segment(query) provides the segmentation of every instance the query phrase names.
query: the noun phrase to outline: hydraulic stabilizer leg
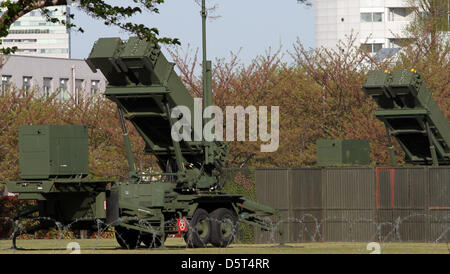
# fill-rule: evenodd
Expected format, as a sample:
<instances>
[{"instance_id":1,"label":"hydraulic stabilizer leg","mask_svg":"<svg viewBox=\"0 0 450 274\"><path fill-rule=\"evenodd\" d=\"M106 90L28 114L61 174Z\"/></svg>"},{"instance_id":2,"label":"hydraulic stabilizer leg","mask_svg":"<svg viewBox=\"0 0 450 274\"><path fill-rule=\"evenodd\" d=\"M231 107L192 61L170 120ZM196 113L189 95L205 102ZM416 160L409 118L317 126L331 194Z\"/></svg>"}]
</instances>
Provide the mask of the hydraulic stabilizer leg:
<instances>
[{"instance_id":1,"label":"hydraulic stabilizer leg","mask_svg":"<svg viewBox=\"0 0 450 274\"><path fill-rule=\"evenodd\" d=\"M177 168L179 171L183 171L185 169L183 163L181 149L179 142L175 140L172 137L172 141L174 149L177 164ZM166 112L169 122L171 130L173 127L173 121L171 117L171 111L167 98L166 98L164 104L165 102Z\"/></svg>"},{"instance_id":2,"label":"hydraulic stabilizer leg","mask_svg":"<svg viewBox=\"0 0 450 274\"><path fill-rule=\"evenodd\" d=\"M165 220L164 215L161 211L161 215L160 224L161 222L160 228L161 238L161 242L160 249L166 249L165 246L166 237L165 228Z\"/></svg>"},{"instance_id":3,"label":"hydraulic stabilizer leg","mask_svg":"<svg viewBox=\"0 0 450 274\"><path fill-rule=\"evenodd\" d=\"M432 158L433 164L433 166L439 166L439 164L435 147L433 143L432 138L430 126L428 121L425 122L426 126L427 134L429 143L430 153Z\"/></svg>"},{"instance_id":4,"label":"hydraulic stabilizer leg","mask_svg":"<svg viewBox=\"0 0 450 274\"><path fill-rule=\"evenodd\" d=\"M29 234L35 233L35 232L43 229L47 229L54 226L58 226L56 222L54 222L46 221L32 227L23 231L20 231L16 228L18 228L18 219L15 223L15 228L13 234L12 245L12 249L18 250L16 243L16 238L20 235L24 233Z\"/></svg>"},{"instance_id":5,"label":"hydraulic stabilizer leg","mask_svg":"<svg viewBox=\"0 0 450 274\"><path fill-rule=\"evenodd\" d=\"M11 249L15 250L19 249L17 247L16 240L17 236L21 235L19 234L17 234L19 226L19 221L17 220L15 220L13 224L14 228L12 236L12 245Z\"/></svg>"},{"instance_id":6,"label":"hydraulic stabilizer leg","mask_svg":"<svg viewBox=\"0 0 450 274\"><path fill-rule=\"evenodd\" d=\"M25 209L16 213L13 218L13 225L12 244L12 249L16 250L18 249L16 243L16 238L21 234L19 230L19 218L23 217L38 211L39 210L38 206L33 206Z\"/></svg>"},{"instance_id":7,"label":"hydraulic stabilizer leg","mask_svg":"<svg viewBox=\"0 0 450 274\"><path fill-rule=\"evenodd\" d=\"M132 179L136 179L138 178L135 167L135 163L132 150L130 141L126 127L122 110L118 106L118 110L121 123L123 137L127 159L129 167L129 178Z\"/></svg>"},{"instance_id":8,"label":"hydraulic stabilizer leg","mask_svg":"<svg viewBox=\"0 0 450 274\"><path fill-rule=\"evenodd\" d=\"M386 135L388 143L390 155L391 163L393 167L396 167L397 165L395 156L395 152L392 141L389 129L386 123L385 125Z\"/></svg>"},{"instance_id":9,"label":"hydraulic stabilizer leg","mask_svg":"<svg viewBox=\"0 0 450 274\"><path fill-rule=\"evenodd\" d=\"M285 244L285 240L284 238L285 234L284 227L284 223L282 219L281 218L281 214L279 213L277 214L280 220L279 227L278 226L278 231L280 239L280 247L284 247L286 246Z\"/></svg>"}]
</instances>

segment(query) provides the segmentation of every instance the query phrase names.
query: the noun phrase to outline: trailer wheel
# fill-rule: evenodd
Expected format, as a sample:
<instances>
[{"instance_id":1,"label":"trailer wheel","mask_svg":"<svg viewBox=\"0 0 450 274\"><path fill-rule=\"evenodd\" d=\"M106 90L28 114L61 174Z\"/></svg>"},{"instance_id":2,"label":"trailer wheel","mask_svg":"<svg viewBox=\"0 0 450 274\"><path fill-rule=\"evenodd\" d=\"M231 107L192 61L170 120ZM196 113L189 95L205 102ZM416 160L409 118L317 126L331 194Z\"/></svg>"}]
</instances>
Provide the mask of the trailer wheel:
<instances>
[{"instance_id":1,"label":"trailer wheel","mask_svg":"<svg viewBox=\"0 0 450 274\"><path fill-rule=\"evenodd\" d=\"M210 241L213 246L218 247L227 247L233 241L236 234L238 230L237 219L236 215L230 210L226 208L219 208L210 213L211 227L211 237Z\"/></svg>"},{"instance_id":2,"label":"trailer wheel","mask_svg":"<svg viewBox=\"0 0 450 274\"><path fill-rule=\"evenodd\" d=\"M115 233L116 239L119 244L122 248L129 249L135 249L139 246L140 242L141 241L139 232L134 230L129 230L129 229L118 226L116 227L115 228Z\"/></svg>"},{"instance_id":3,"label":"trailer wheel","mask_svg":"<svg viewBox=\"0 0 450 274\"><path fill-rule=\"evenodd\" d=\"M146 248L159 248L162 244L161 237L157 235L148 233L148 234L141 235L141 237L142 241Z\"/></svg>"},{"instance_id":4,"label":"trailer wheel","mask_svg":"<svg viewBox=\"0 0 450 274\"><path fill-rule=\"evenodd\" d=\"M211 231L210 226L210 222L208 213L205 209L198 208L195 212L192 218L189 223L189 230L184 235L185 242L187 243L188 247L197 248L206 247L210 239L210 233Z\"/></svg>"}]
</instances>

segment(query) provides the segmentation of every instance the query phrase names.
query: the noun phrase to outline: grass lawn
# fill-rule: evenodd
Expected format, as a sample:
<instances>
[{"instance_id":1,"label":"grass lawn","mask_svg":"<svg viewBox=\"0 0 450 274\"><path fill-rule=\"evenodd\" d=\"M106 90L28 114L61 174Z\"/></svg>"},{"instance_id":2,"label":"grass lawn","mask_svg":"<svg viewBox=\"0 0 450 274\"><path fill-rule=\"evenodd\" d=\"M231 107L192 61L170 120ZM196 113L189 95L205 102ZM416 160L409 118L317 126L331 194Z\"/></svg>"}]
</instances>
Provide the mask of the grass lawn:
<instances>
[{"instance_id":1,"label":"grass lawn","mask_svg":"<svg viewBox=\"0 0 450 274\"><path fill-rule=\"evenodd\" d=\"M17 240L17 245L22 250L11 250L11 240L0 240L0 254L40 254L44 253L55 254L70 254L72 251L67 250L67 245L72 242L77 242L80 246L82 254L117 254L121 253L134 254L237 254L368 254L373 251L367 250L367 243L297 243L287 244L287 247L279 247L275 245L262 245L234 244L226 248L215 248L211 247L196 249L187 249L183 239L170 238L166 242L166 249L155 249L151 250L144 247L134 250L130 250L120 249L115 239L52 240ZM450 254L450 244L443 243L439 244L431 243L381 243L381 254Z\"/></svg>"}]
</instances>

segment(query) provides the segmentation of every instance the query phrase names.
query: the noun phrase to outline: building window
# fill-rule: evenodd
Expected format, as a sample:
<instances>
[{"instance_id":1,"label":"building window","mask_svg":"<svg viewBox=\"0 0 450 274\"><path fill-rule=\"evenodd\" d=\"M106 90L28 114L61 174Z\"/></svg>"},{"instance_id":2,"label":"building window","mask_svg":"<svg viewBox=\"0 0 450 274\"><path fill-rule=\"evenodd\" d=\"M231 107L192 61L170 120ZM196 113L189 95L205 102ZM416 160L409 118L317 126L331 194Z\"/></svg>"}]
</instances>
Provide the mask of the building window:
<instances>
[{"instance_id":1,"label":"building window","mask_svg":"<svg viewBox=\"0 0 450 274\"><path fill-rule=\"evenodd\" d=\"M372 43L368 44L362 44L363 50L364 48L367 52L371 53L375 53L379 51L379 50L383 48L383 44L381 43Z\"/></svg>"},{"instance_id":2,"label":"building window","mask_svg":"<svg viewBox=\"0 0 450 274\"><path fill-rule=\"evenodd\" d=\"M392 38L394 39L389 39L389 48L399 48L404 47L412 43L413 41L412 39L404 38Z\"/></svg>"},{"instance_id":3,"label":"building window","mask_svg":"<svg viewBox=\"0 0 450 274\"><path fill-rule=\"evenodd\" d=\"M383 17L384 13L361 13L361 22L381 22L383 21Z\"/></svg>"},{"instance_id":4,"label":"building window","mask_svg":"<svg viewBox=\"0 0 450 274\"><path fill-rule=\"evenodd\" d=\"M31 83L32 77L28 76L24 76L23 79L23 88L25 91L29 91L31 87Z\"/></svg>"},{"instance_id":5,"label":"building window","mask_svg":"<svg viewBox=\"0 0 450 274\"><path fill-rule=\"evenodd\" d=\"M4 39L3 42L6 43L34 43L38 40L36 39Z\"/></svg>"},{"instance_id":6,"label":"building window","mask_svg":"<svg viewBox=\"0 0 450 274\"><path fill-rule=\"evenodd\" d=\"M46 54L61 54L68 53L68 49L67 48L65 49L51 48L49 49L39 49L39 53Z\"/></svg>"},{"instance_id":7,"label":"building window","mask_svg":"<svg viewBox=\"0 0 450 274\"><path fill-rule=\"evenodd\" d=\"M12 76L8 75L2 75L1 79L2 81L1 89L2 93L3 96L5 92L6 92L6 90L10 84L10 81Z\"/></svg>"},{"instance_id":8,"label":"building window","mask_svg":"<svg viewBox=\"0 0 450 274\"><path fill-rule=\"evenodd\" d=\"M41 12L35 11L31 11L29 14L29 16L33 16L31 17L37 16L41 16Z\"/></svg>"},{"instance_id":9,"label":"building window","mask_svg":"<svg viewBox=\"0 0 450 274\"><path fill-rule=\"evenodd\" d=\"M361 22L372 22L372 13L361 13Z\"/></svg>"},{"instance_id":10,"label":"building window","mask_svg":"<svg viewBox=\"0 0 450 274\"><path fill-rule=\"evenodd\" d=\"M34 39L4 39L3 42L8 43L34 43L38 40Z\"/></svg>"},{"instance_id":11,"label":"building window","mask_svg":"<svg viewBox=\"0 0 450 274\"><path fill-rule=\"evenodd\" d=\"M382 22L383 20L383 13L373 13L373 22Z\"/></svg>"},{"instance_id":12,"label":"building window","mask_svg":"<svg viewBox=\"0 0 450 274\"><path fill-rule=\"evenodd\" d=\"M68 85L69 79L67 78L60 78L59 89L59 98L62 100L66 100L68 96Z\"/></svg>"},{"instance_id":13,"label":"building window","mask_svg":"<svg viewBox=\"0 0 450 274\"><path fill-rule=\"evenodd\" d=\"M17 48L16 53L33 53L37 52L37 49L18 49Z\"/></svg>"},{"instance_id":14,"label":"building window","mask_svg":"<svg viewBox=\"0 0 450 274\"><path fill-rule=\"evenodd\" d=\"M45 97L48 97L52 92L52 78L46 77L44 77L43 80L43 93Z\"/></svg>"},{"instance_id":15,"label":"building window","mask_svg":"<svg viewBox=\"0 0 450 274\"><path fill-rule=\"evenodd\" d=\"M42 44L57 44L68 43L68 39L39 39L38 41L37 39L37 43Z\"/></svg>"},{"instance_id":16,"label":"building window","mask_svg":"<svg viewBox=\"0 0 450 274\"><path fill-rule=\"evenodd\" d=\"M389 8L389 21L411 21L413 16L413 9L411 8Z\"/></svg>"},{"instance_id":17,"label":"building window","mask_svg":"<svg viewBox=\"0 0 450 274\"><path fill-rule=\"evenodd\" d=\"M95 95L98 94L99 90L100 81L98 80L92 80L91 83L91 95Z\"/></svg>"},{"instance_id":18,"label":"building window","mask_svg":"<svg viewBox=\"0 0 450 274\"><path fill-rule=\"evenodd\" d=\"M75 90L76 102L79 103L80 101L81 96L82 92L85 89L83 88L84 80L82 79L76 79L75 82Z\"/></svg>"},{"instance_id":19,"label":"building window","mask_svg":"<svg viewBox=\"0 0 450 274\"><path fill-rule=\"evenodd\" d=\"M83 91L83 86L84 80L82 79L76 79L75 82L75 88L77 92L79 92Z\"/></svg>"},{"instance_id":20,"label":"building window","mask_svg":"<svg viewBox=\"0 0 450 274\"><path fill-rule=\"evenodd\" d=\"M15 30L9 30L9 34L41 34L56 33L55 31L51 31L48 29L19 29Z\"/></svg>"}]
</instances>

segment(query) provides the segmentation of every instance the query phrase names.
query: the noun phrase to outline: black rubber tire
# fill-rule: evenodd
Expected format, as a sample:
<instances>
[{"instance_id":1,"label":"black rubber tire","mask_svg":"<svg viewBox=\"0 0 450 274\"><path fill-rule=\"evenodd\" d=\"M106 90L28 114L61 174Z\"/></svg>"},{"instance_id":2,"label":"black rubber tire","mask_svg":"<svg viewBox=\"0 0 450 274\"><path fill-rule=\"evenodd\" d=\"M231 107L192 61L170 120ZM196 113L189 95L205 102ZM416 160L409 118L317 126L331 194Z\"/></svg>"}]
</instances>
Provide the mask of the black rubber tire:
<instances>
[{"instance_id":1,"label":"black rubber tire","mask_svg":"<svg viewBox=\"0 0 450 274\"><path fill-rule=\"evenodd\" d=\"M154 234L146 233L148 234L145 234L141 235L142 242L145 246L147 248L159 248L162 244L161 237Z\"/></svg>"},{"instance_id":2,"label":"black rubber tire","mask_svg":"<svg viewBox=\"0 0 450 274\"><path fill-rule=\"evenodd\" d=\"M122 248L129 249L135 249L139 246L141 241L139 232L134 230L131 230L118 226L116 227L115 228L115 233L116 239L119 244Z\"/></svg>"},{"instance_id":3,"label":"black rubber tire","mask_svg":"<svg viewBox=\"0 0 450 274\"><path fill-rule=\"evenodd\" d=\"M207 211L199 207L195 212L192 218L189 222L188 228L189 230L183 235L186 243L190 248L201 248L206 247L210 240L210 236L211 228L209 219L209 215Z\"/></svg>"},{"instance_id":4,"label":"black rubber tire","mask_svg":"<svg viewBox=\"0 0 450 274\"><path fill-rule=\"evenodd\" d=\"M238 231L237 217L235 213L230 210L226 208L218 208L209 214L210 218L211 226L211 234L210 241L213 246L218 247L222 247L220 248L226 247L233 242L234 238Z\"/></svg>"}]
</instances>

